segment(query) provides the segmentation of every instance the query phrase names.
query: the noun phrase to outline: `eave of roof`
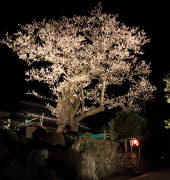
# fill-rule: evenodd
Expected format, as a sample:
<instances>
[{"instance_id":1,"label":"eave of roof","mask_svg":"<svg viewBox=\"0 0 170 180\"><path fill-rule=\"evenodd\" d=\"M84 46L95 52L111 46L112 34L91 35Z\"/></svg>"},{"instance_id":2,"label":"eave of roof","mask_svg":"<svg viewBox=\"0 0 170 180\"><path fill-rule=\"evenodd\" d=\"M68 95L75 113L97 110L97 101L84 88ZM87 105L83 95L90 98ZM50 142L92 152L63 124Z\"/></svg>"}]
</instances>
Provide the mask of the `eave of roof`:
<instances>
[{"instance_id":1,"label":"eave of roof","mask_svg":"<svg viewBox=\"0 0 170 180\"><path fill-rule=\"evenodd\" d=\"M20 111L11 113L9 117L12 121L12 122L16 122L21 123L25 121L27 119L29 120L33 118L38 118L32 122L40 121L38 120L42 117L42 113L44 113L43 120L43 126L49 128L56 129L57 127L57 118L53 115L52 115L50 110L45 107L45 105L38 103L33 102L24 100L22 99L18 99L18 102L19 100L21 104L20 109L21 109ZM99 134L99 131L97 130L92 129L83 125L82 126L83 122L79 122L81 123L78 123L78 129L81 131L94 133L92 134ZM9 113L11 112L7 111L5 111Z\"/></svg>"},{"instance_id":2,"label":"eave of roof","mask_svg":"<svg viewBox=\"0 0 170 180\"><path fill-rule=\"evenodd\" d=\"M41 127L45 129L47 129L45 126L41 125L40 125L36 122L35 122L28 124L20 126L22 127L28 127L33 125Z\"/></svg>"}]
</instances>

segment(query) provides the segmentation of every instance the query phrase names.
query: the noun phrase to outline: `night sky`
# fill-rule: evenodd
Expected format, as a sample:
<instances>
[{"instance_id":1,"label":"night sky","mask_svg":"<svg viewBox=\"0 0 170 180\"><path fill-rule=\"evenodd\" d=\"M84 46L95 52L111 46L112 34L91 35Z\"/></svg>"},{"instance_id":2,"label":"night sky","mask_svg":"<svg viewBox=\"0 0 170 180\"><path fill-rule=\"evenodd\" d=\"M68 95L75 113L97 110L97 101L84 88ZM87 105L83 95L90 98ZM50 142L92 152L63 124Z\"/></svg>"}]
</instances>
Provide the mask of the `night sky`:
<instances>
[{"instance_id":1,"label":"night sky","mask_svg":"<svg viewBox=\"0 0 170 180\"><path fill-rule=\"evenodd\" d=\"M167 104L164 91L165 86L165 82L163 82L163 77L167 74L170 69L169 62L169 33L169 22L168 3L159 3L155 1L154 4L135 1L135 3L129 3L129 1L119 2L114 1L114 3L106 0L101 2L103 13L119 14L118 20L130 27L134 27L139 26L139 29L145 31L148 38L151 38L151 42L144 45L143 50L145 54L141 59L151 62L151 66L152 72L149 77L152 82L157 88L156 97L155 101L146 102L146 116L148 119L148 127L150 132L150 136L154 137L159 143L167 142L170 130L164 129L164 124L163 120L170 118L169 110L170 108L170 104ZM48 0L45 5L41 3L37 5L31 2L20 5L16 3L4 4L1 7L2 11L0 13L1 20L0 39L4 38L7 31L11 34L18 31L19 29L18 23L24 25L34 20L42 22L43 18L56 20L61 16L73 17L75 15L91 15L87 12L95 9L98 1L92 1L80 1L76 2L72 1L66 1L57 5L49 2ZM0 96L0 100L3 104L1 102L1 108L4 107L4 102L9 105L13 98L16 97L37 102L44 103L44 100L35 98L34 96L26 95L29 89L34 89L38 92L38 90L42 90L42 94L48 92L48 86L38 82L25 82L25 72L28 68L27 64L23 61L19 59L17 55L13 51L3 44L0 44L1 55L0 60L1 60L0 67L0 87L1 91ZM95 129L101 129L102 125L106 125L107 126L110 119L115 117L116 109L107 110L107 106L105 111L85 119L84 120L89 126ZM36 67L37 63L32 65Z\"/></svg>"}]
</instances>

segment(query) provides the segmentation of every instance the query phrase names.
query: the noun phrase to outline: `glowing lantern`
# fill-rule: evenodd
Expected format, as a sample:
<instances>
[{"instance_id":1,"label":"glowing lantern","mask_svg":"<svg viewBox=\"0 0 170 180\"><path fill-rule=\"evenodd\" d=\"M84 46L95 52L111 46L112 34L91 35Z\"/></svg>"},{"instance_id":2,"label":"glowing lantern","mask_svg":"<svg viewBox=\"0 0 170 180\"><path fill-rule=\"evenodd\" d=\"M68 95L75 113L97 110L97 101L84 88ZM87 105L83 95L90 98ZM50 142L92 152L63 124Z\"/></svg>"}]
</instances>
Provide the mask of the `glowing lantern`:
<instances>
[{"instance_id":1,"label":"glowing lantern","mask_svg":"<svg viewBox=\"0 0 170 180\"><path fill-rule=\"evenodd\" d=\"M136 139L132 139L134 140L130 140L130 146L137 145L135 146L139 146L139 141Z\"/></svg>"}]
</instances>

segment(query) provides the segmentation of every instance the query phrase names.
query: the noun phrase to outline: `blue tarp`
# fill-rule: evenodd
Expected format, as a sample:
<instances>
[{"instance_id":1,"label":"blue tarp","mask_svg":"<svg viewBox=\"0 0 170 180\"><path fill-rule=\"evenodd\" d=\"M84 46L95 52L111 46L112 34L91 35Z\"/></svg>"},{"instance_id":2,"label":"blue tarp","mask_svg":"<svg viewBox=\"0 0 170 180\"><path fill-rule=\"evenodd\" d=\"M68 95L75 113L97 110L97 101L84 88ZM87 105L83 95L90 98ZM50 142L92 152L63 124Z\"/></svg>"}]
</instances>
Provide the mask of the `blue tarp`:
<instances>
[{"instance_id":1,"label":"blue tarp","mask_svg":"<svg viewBox=\"0 0 170 180\"><path fill-rule=\"evenodd\" d=\"M21 125L26 125L26 121L27 123L28 124L34 123L26 119L24 122L16 126L15 129L19 129ZM35 122L37 123L41 125L41 122ZM28 121L29 121L29 122L28 123Z\"/></svg>"},{"instance_id":2,"label":"blue tarp","mask_svg":"<svg viewBox=\"0 0 170 180\"><path fill-rule=\"evenodd\" d=\"M106 137L106 134L101 134L95 135L93 134L89 137L94 138L101 138ZM84 137L85 134L89 132L87 132L85 133L80 137Z\"/></svg>"}]
</instances>

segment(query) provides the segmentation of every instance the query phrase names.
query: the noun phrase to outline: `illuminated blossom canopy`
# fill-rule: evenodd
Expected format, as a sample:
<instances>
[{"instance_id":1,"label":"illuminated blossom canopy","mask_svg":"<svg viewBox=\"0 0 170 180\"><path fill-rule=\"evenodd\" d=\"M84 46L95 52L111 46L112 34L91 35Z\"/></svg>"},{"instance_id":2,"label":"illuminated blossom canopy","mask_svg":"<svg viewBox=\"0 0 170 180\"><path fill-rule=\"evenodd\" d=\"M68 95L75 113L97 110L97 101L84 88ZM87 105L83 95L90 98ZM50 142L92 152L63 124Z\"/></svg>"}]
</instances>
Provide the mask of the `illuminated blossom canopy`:
<instances>
[{"instance_id":1,"label":"illuminated blossom canopy","mask_svg":"<svg viewBox=\"0 0 170 180\"><path fill-rule=\"evenodd\" d=\"M150 66L145 60L139 60L136 55L140 55L144 54L141 49L144 44L150 42L146 37L144 30L139 31L139 27L135 28L130 28L115 20L119 15L105 14L101 13L102 8L99 2L96 8L90 12L91 16L75 16L72 18L62 17L57 21L54 20L46 22L46 18L41 22L32 21L32 24L27 24L24 26L19 24L22 30L15 33L13 37L6 34L6 40L1 40L0 42L6 45L14 51L18 55L20 59L24 60L29 66L36 61L44 61L49 62L53 65L47 67L46 69L42 68L39 70L33 68L25 73L29 78L25 81L37 80L48 84L52 94L57 98L48 98L39 94L34 91L26 93L37 96L39 98L44 98L52 100L58 104L55 108L48 103L46 106L59 120L59 122L72 122L76 124L86 117L104 111L105 104L109 109L119 106L122 107L123 111L130 111L128 110L140 111L140 107L135 101L142 97L146 100L152 99L155 88L146 77L151 73ZM131 85L126 94L120 96L110 95L106 94L106 88L113 85L120 86L127 80ZM97 79L98 83L94 89L84 89L91 84L93 79ZM93 100L93 105L98 103L99 107L93 106L89 107L85 106L85 100ZM59 79L62 75L64 80L60 83ZM61 112L63 108L65 108L65 112Z\"/></svg>"},{"instance_id":2,"label":"illuminated blossom canopy","mask_svg":"<svg viewBox=\"0 0 170 180\"><path fill-rule=\"evenodd\" d=\"M169 94L170 90L170 72L166 75L165 76L163 79L163 81L167 82L166 83L166 87L164 89L165 93L166 92L168 93L164 96L168 99L166 100L168 104L169 102L170 104L170 92ZM166 125L167 126L163 126L167 129L170 129L170 119L168 120L164 120L164 121Z\"/></svg>"}]
</instances>

